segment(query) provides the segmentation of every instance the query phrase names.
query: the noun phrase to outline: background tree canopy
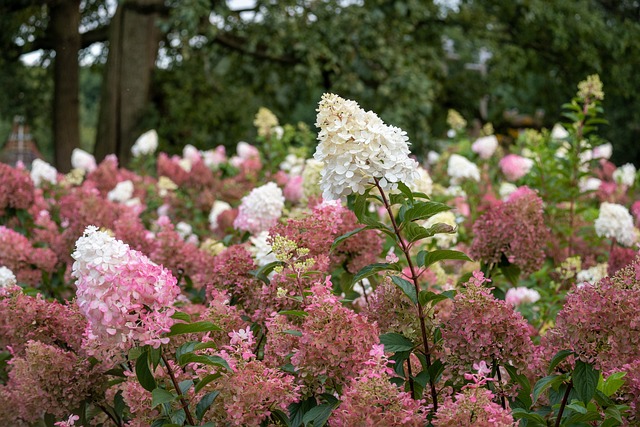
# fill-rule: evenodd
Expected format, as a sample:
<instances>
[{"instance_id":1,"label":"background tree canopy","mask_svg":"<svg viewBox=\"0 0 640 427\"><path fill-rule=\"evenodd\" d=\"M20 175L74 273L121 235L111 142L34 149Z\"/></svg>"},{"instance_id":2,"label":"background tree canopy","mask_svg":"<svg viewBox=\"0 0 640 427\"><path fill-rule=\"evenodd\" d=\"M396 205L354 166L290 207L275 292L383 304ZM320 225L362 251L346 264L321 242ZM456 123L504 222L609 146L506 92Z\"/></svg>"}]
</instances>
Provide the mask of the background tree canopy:
<instances>
[{"instance_id":1,"label":"background tree canopy","mask_svg":"<svg viewBox=\"0 0 640 427\"><path fill-rule=\"evenodd\" d=\"M187 142L203 149L223 144L229 147L254 137L252 120L260 105L272 109L283 123L305 122L312 126L317 103L323 92L333 91L379 113L385 121L408 131L415 154L424 155L446 131L446 110L457 109L470 121L491 122L501 135L522 123L550 127L560 119L560 106L575 94L577 83L590 74L599 73L605 86L604 112L610 123L601 133L616 146L614 162L640 162L640 101L638 97L640 58L640 5L637 1L577 0L571 2L476 0L442 1L408 0L284 0L280 1L166 0L115 1L111 0L18 0L0 3L0 141L7 140L13 115L25 115L43 152L62 170L68 169L68 154L76 145L95 152L99 158L114 151L125 163L137 135L150 128L157 128L165 151L179 151ZM37 65L24 65L18 58L40 48L43 52ZM99 56L91 58L89 46L97 41L105 44Z\"/></svg>"}]
</instances>

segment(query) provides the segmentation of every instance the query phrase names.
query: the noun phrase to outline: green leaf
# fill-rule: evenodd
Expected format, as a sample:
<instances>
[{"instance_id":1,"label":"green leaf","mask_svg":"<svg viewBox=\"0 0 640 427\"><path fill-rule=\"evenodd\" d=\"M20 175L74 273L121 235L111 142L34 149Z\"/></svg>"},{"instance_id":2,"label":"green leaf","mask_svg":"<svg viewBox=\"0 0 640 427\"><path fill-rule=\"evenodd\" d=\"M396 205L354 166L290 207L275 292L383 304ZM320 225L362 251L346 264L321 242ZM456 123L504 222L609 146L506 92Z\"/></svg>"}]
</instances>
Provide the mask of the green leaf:
<instances>
[{"instance_id":1,"label":"green leaf","mask_svg":"<svg viewBox=\"0 0 640 427\"><path fill-rule=\"evenodd\" d=\"M198 393L203 387L220 377L221 377L221 373L214 373L216 374L211 374L207 375L200 380L196 385L194 389L194 393Z\"/></svg>"},{"instance_id":2,"label":"green leaf","mask_svg":"<svg viewBox=\"0 0 640 427\"><path fill-rule=\"evenodd\" d=\"M193 333L215 331L221 331L222 329L216 325L208 321L199 321L192 323L177 323L172 326L170 331L166 336L172 336L189 333Z\"/></svg>"},{"instance_id":3,"label":"green leaf","mask_svg":"<svg viewBox=\"0 0 640 427\"><path fill-rule=\"evenodd\" d=\"M156 382L150 370L148 362L148 352L146 351L137 357L135 369L137 378L142 387L147 390L151 392L157 387Z\"/></svg>"},{"instance_id":4,"label":"green leaf","mask_svg":"<svg viewBox=\"0 0 640 427\"><path fill-rule=\"evenodd\" d=\"M573 384L579 398L586 404L591 401L597 388L599 376L599 371L593 368L593 366L580 360L577 359L575 368L572 375Z\"/></svg>"},{"instance_id":5,"label":"green leaf","mask_svg":"<svg viewBox=\"0 0 640 427\"><path fill-rule=\"evenodd\" d=\"M278 313L278 314L283 315L288 315L298 317L304 317L308 316L308 313L304 311L300 310L283 310L279 312Z\"/></svg>"},{"instance_id":6,"label":"green leaf","mask_svg":"<svg viewBox=\"0 0 640 427\"><path fill-rule=\"evenodd\" d=\"M368 190L362 195L355 195L353 207L353 211L357 218L360 223L364 223L364 220L367 214L368 207L369 203L368 198Z\"/></svg>"},{"instance_id":7,"label":"green leaf","mask_svg":"<svg viewBox=\"0 0 640 427\"><path fill-rule=\"evenodd\" d=\"M605 396L609 397L616 393L618 390L626 381L621 378L626 377L626 372L616 372L611 374L608 378L601 383L598 384L598 388Z\"/></svg>"},{"instance_id":8,"label":"green leaf","mask_svg":"<svg viewBox=\"0 0 640 427\"><path fill-rule=\"evenodd\" d=\"M322 404L312 408L304 414L303 418L303 422L305 427L309 425L315 427L320 427L324 426L331 414L334 408L334 405L328 404Z\"/></svg>"},{"instance_id":9,"label":"green leaf","mask_svg":"<svg viewBox=\"0 0 640 427\"><path fill-rule=\"evenodd\" d=\"M413 349L414 345L412 341L400 334L396 333L388 333L380 335L380 341L384 346L384 352L394 353L398 352L409 351Z\"/></svg>"},{"instance_id":10,"label":"green leaf","mask_svg":"<svg viewBox=\"0 0 640 427\"><path fill-rule=\"evenodd\" d=\"M511 379L520 385L521 389L519 391L517 398L522 404L526 409L530 408L532 404L531 395L531 387L530 383L528 379L524 374L518 374L516 367L506 364L501 366L503 366L508 373Z\"/></svg>"},{"instance_id":11,"label":"green leaf","mask_svg":"<svg viewBox=\"0 0 640 427\"><path fill-rule=\"evenodd\" d=\"M438 382L440 379L441 374L444 372L445 366L443 362L441 360L437 359L437 360L433 361L431 365L428 369L429 374L431 379L432 378L434 383Z\"/></svg>"},{"instance_id":12,"label":"green leaf","mask_svg":"<svg viewBox=\"0 0 640 427\"><path fill-rule=\"evenodd\" d=\"M445 204L437 202L428 201L424 202L418 202L412 207L407 210L404 216L404 221L409 222L419 220L424 220L430 218L438 213L446 211L451 210L451 207Z\"/></svg>"},{"instance_id":13,"label":"green leaf","mask_svg":"<svg viewBox=\"0 0 640 427\"><path fill-rule=\"evenodd\" d=\"M192 380L184 380L179 383L178 386L182 394L186 394L189 389L192 385L193 387L194 381Z\"/></svg>"},{"instance_id":14,"label":"green leaf","mask_svg":"<svg viewBox=\"0 0 640 427\"><path fill-rule=\"evenodd\" d=\"M345 240L354 235L366 229L368 229L368 227L361 227L356 229L355 229L340 236L335 239L331 247L331 250L333 250L341 243Z\"/></svg>"},{"instance_id":15,"label":"green leaf","mask_svg":"<svg viewBox=\"0 0 640 427\"><path fill-rule=\"evenodd\" d=\"M269 284L270 282L268 276L275 268L285 264L281 261L274 261L263 266L256 270L248 272L264 283Z\"/></svg>"},{"instance_id":16,"label":"green leaf","mask_svg":"<svg viewBox=\"0 0 640 427\"><path fill-rule=\"evenodd\" d=\"M531 412L521 408L515 408L512 410L512 414L515 419L523 419L527 420L527 427L547 426L545 419L537 413Z\"/></svg>"},{"instance_id":17,"label":"green leaf","mask_svg":"<svg viewBox=\"0 0 640 427\"><path fill-rule=\"evenodd\" d=\"M184 365L191 363L198 363L211 366L217 366L222 367L229 371L231 370L226 360L219 356L199 355L192 353L188 353L179 358L179 364Z\"/></svg>"},{"instance_id":18,"label":"green leaf","mask_svg":"<svg viewBox=\"0 0 640 427\"><path fill-rule=\"evenodd\" d=\"M456 290L450 290L439 293L432 292L432 291L423 290L419 293L418 300L421 305L425 305L426 303L430 302L434 305L441 301L448 299L453 299L456 293Z\"/></svg>"},{"instance_id":19,"label":"green leaf","mask_svg":"<svg viewBox=\"0 0 640 427\"><path fill-rule=\"evenodd\" d=\"M505 277L513 286L517 286L520 273L520 268L513 264L509 264L507 265L500 265L500 270Z\"/></svg>"},{"instance_id":20,"label":"green leaf","mask_svg":"<svg viewBox=\"0 0 640 427\"><path fill-rule=\"evenodd\" d=\"M172 413L170 416L171 421L178 427L179 427L183 426L186 419L186 413L183 408Z\"/></svg>"},{"instance_id":21,"label":"green leaf","mask_svg":"<svg viewBox=\"0 0 640 427\"><path fill-rule=\"evenodd\" d=\"M540 395L551 387L559 385L565 380L565 375L550 375L537 381L533 389L533 402L535 403L538 399Z\"/></svg>"},{"instance_id":22,"label":"green leaf","mask_svg":"<svg viewBox=\"0 0 640 427\"><path fill-rule=\"evenodd\" d=\"M282 333L291 335L300 337L302 336L302 332L297 330L293 330L289 329L290 330L286 330L282 331Z\"/></svg>"},{"instance_id":23,"label":"green leaf","mask_svg":"<svg viewBox=\"0 0 640 427\"><path fill-rule=\"evenodd\" d=\"M169 403L175 400L177 396L171 392L167 390L160 388L155 388L152 392L152 408L165 403Z\"/></svg>"},{"instance_id":24,"label":"green leaf","mask_svg":"<svg viewBox=\"0 0 640 427\"><path fill-rule=\"evenodd\" d=\"M366 266L358 271L358 273L353 277L352 282L352 286L356 283L365 278L369 277L382 271L392 270L397 271L401 271L401 267L396 263L392 264L388 263L375 263Z\"/></svg>"},{"instance_id":25,"label":"green leaf","mask_svg":"<svg viewBox=\"0 0 640 427\"><path fill-rule=\"evenodd\" d=\"M412 205L414 202L414 195L412 191L407 185L402 182L398 182L398 188L410 203Z\"/></svg>"},{"instance_id":26,"label":"green leaf","mask_svg":"<svg viewBox=\"0 0 640 427\"><path fill-rule=\"evenodd\" d=\"M412 222L407 222L404 228L406 238L410 242L414 242L426 238L431 237L437 234L442 233L451 233L455 232L455 228L448 224L442 223L437 223L432 226L428 228L423 227L417 224Z\"/></svg>"},{"instance_id":27,"label":"green leaf","mask_svg":"<svg viewBox=\"0 0 640 427\"><path fill-rule=\"evenodd\" d=\"M436 262L443 260L457 260L472 261L467 255L462 252L454 250L435 250L430 252L424 251L420 251L417 256L417 260L418 266L428 267Z\"/></svg>"},{"instance_id":28,"label":"green leaf","mask_svg":"<svg viewBox=\"0 0 640 427\"><path fill-rule=\"evenodd\" d=\"M574 352L567 350L561 350L553 357L551 361L548 369L548 373L550 374L554 371L555 367L570 355Z\"/></svg>"},{"instance_id":29,"label":"green leaf","mask_svg":"<svg viewBox=\"0 0 640 427\"><path fill-rule=\"evenodd\" d=\"M303 418L305 414L311 409L317 405L316 400L314 396L311 396L305 400L298 402L290 404L288 408L291 427L299 427L303 422Z\"/></svg>"},{"instance_id":30,"label":"green leaf","mask_svg":"<svg viewBox=\"0 0 640 427\"><path fill-rule=\"evenodd\" d=\"M191 316L188 314L183 312L177 311L171 316L172 319L185 321L186 322L190 322L191 320Z\"/></svg>"},{"instance_id":31,"label":"green leaf","mask_svg":"<svg viewBox=\"0 0 640 427\"><path fill-rule=\"evenodd\" d=\"M414 304L418 303L416 291L414 285L410 282L404 279L399 276L392 276L391 278L394 284L396 284Z\"/></svg>"},{"instance_id":32,"label":"green leaf","mask_svg":"<svg viewBox=\"0 0 640 427\"><path fill-rule=\"evenodd\" d=\"M219 395L219 391L213 391L203 396L196 406L196 410L195 414L197 419L200 421L215 399Z\"/></svg>"}]
</instances>

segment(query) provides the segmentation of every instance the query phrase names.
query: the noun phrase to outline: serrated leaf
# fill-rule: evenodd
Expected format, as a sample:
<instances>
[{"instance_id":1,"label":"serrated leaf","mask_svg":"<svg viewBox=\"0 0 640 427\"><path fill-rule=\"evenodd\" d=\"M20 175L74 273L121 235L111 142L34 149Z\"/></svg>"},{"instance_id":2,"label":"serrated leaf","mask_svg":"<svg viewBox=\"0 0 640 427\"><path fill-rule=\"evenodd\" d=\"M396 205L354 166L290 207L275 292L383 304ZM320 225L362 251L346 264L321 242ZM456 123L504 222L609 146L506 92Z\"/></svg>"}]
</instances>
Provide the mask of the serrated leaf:
<instances>
[{"instance_id":1,"label":"serrated leaf","mask_svg":"<svg viewBox=\"0 0 640 427\"><path fill-rule=\"evenodd\" d=\"M395 263L375 263L366 266L359 270L356 274L352 279L352 285L358 282L363 279L371 276L378 273L378 272L391 270L396 271L400 271L401 267Z\"/></svg>"},{"instance_id":2,"label":"serrated leaf","mask_svg":"<svg viewBox=\"0 0 640 427\"><path fill-rule=\"evenodd\" d=\"M157 387L156 382L153 376L149 367L148 360L148 352L144 351L136 360L136 364L135 369L138 380L142 387L147 390L151 392Z\"/></svg>"},{"instance_id":3,"label":"serrated leaf","mask_svg":"<svg viewBox=\"0 0 640 427\"><path fill-rule=\"evenodd\" d=\"M214 373L216 374L211 374L207 375L200 380L196 385L194 389L194 391L196 394L204 387L211 382L215 380L220 377L221 377L221 373Z\"/></svg>"},{"instance_id":4,"label":"serrated leaf","mask_svg":"<svg viewBox=\"0 0 640 427\"><path fill-rule=\"evenodd\" d=\"M555 354L551 361L548 369L548 373L551 374L557 365L560 363L570 355L574 352L567 350L562 350Z\"/></svg>"},{"instance_id":5,"label":"serrated leaf","mask_svg":"<svg viewBox=\"0 0 640 427\"><path fill-rule=\"evenodd\" d=\"M593 368L593 366L578 359L576 362L575 368L572 374L572 379L574 387L578 396L586 405L593 397L597 387L599 376L599 371Z\"/></svg>"},{"instance_id":6,"label":"serrated leaf","mask_svg":"<svg viewBox=\"0 0 640 427\"><path fill-rule=\"evenodd\" d=\"M415 347L412 341L400 334L396 333L388 333L380 335L380 341L384 346L384 351L387 352L392 353L408 351L412 350Z\"/></svg>"},{"instance_id":7,"label":"serrated leaf","mask_svg":"<svg viewBox=\"0 0 640 427\"><path fill-rule=\"evenodd\" d=\"M445 204L437 202L427 201L425 202L419 202L415 204L405 212L404 219L405 222L408 222L420 220L425 220L439 213L446 211L451 210L451 207Z\"/></svg>"},{"instance_id":8,"label":"serrated leaf","mask_svg":"<svg viewBox=\"0 0 640 427\"><path fill-rule=\"evenodd\" d=\"M167 390L160 388L155 388L152 392L152 408L165 403L169 403L175 400L177 396L171 392Z\"/></svg>"},{"instance_id":9,"label":"serrated leaf","mask_svg":"<svg viewBox=\"0 0 640 427\"><path fill-rule=\"evenodd\" d=\"M191 316L188 314L183 312L177 311L171 316L172 319L185 321L186 322L190 322L191 320Z\"/></svg>"},{"instance_id":10,"label":"serrated leaf","mask_svg":"<svg viewBox=\"0 0 640 427\"><path fill-rule=\"evenodd\" d=\"M462 252L454 250L435 250L430 252L424 251L419 251L417 258L418 266L424 267L428 267L436 262L443 260L455 260L472 261L467 255Z\"/></svg>"},{"instance_id":11,"label":"serrated leaf","mask_svg":"<svg viewBox=\"0 0 640 427\"><path fill-rule=\"evenodd\" d=\"M203 396L196 406L196 410L195 412L196 418L200 421L215 399L219 395L219 391L213 391Z\"/></svg>"},{"instance_id":12,"label":"serrated leaf","mask_svg":"<svg viewBox=\"0 0 640 427\"><path fill-rule=\"evenodd\" d=\"M285 264L281 261L274 261L267 264L259 268L259 269L248 272L264 283L269 284L270 282L268 275L277 267Z\"/></svg>"},{"instance_id":13,"label":"serrated leaf","mask_svg":"<svg viewBox=\"0 0 640 427\"><path fill-rule=\"evenodd\" d=\"M303 418L306 413L311 409L317 405L316 398L312 396L303 401L298 402L290 404L288 408L291 427L299 427L303 422Z\"/></svg>"},{"instance_id":14,"label":"serrated leaf","mask_svg":"<svg viewBox=\"0 0 640 427\"><path fill-rule=\"evenodd\" d=\"M414 285L410 282L398 276L392 276L391 278L393 283L397 285L414 304L418 303L416 291Z\"/></svg>"},{"instance_id":15,"label":"serrated leaf","mask_svg":"<svg viewBox=\"0 0 640 427\"><path fill-rule=\"evenodd\" d=\"M548 426L544 418L538 414L531 412L521 408L515 408L512 410L512 414L515 419L523 419L527 420L527 427Z\"/></svg>"},{"instance_id":16,"label":"serrated leaf","mask_svg":"<svg viewBox=\"0 0 640 427\"><path fill-rule=\"evenodd\" d=\"M561 384L565 379L564 375L550 375L537 381L533 389L533 404L537 401L540 395L551 387Z\"/></svg>"},{"instance_id":17,"label":"serrated leaf","mask_svg":"<svg viewBox=\"0 0 640 427\"><path fill-rule=\"evenodd\" d=\"M406 198L409 202L411 204L415 203L414 202L414 195L412 191L407 185L402 182L398 182L398 189Z\"/></svg>"},{"instance_id":18,"label":"serrated leaf","mask_svg":"<svg viewBox=\"0 0 640 427\"><path fill-rule=\"evenodd\" d=\"M522 374L518 374L517 369L509 364L502 365L508 373L511 379L521 386L517 397L526 409L530 408L532 404L531 395L531 386L529 381L527 377Z\"/></svg>"},{"instance_id":19,"label":"serrated leaf","mask_svg":"<svg viewBox=\"0 0 640 427\"><path fill-rule=\"evenodd\" d=\"M626 376L626 372L617 372L612 374L603 382L602 387L599 387L600 391L606 396L609 397L616 393L618 390L626 381L622 378Z\"/></svg>"},{"instance_id":20,"label":"serrated leaf","mask_svg":"<svg viewBox=\"0 0 640 427\"><path fill-rule=\"evenodd\" d=\"M283 310L279 312L278 313L278 314L283 315L288 315L298 317L304 317L308 316L309 313L301 310Z\"/></svg>"},{"instance_id":21,"label":"serrated leaf","mask_svg":"<svg viewBox=\"0 0 640 427\"><path fill-rule=\"evenodd\" d=\"M172 336L189 333L193 333L215 331L221 331L222 329L216 325L211 322L207 321L199 321L192 323L179 323L175 324L171 327L170 331L166 336Z\"/></svg>"},{"instance_id":22,"label":"serrated leaf","mask_svg":"<svg viewBox=\"0 0 640 427\"><path fill-rule=\"evenodd\" d=\"M457 291L453 290L444 291L440 293L436 293L431 291L424 290L419 293L418 301L422 305L426 305L424 304L431 302L433 306L442 301L448 299L453 299Z\"/></svg>"},{"instance_id":23,"label":"serrated leaf","mask_svg":"<svg viewBox=\"0 0 640 427\"><path fill-rule=\"evenodd\" d=\"M335 239L331 247L331 250L335 249L338 245L348 238L368 228L369 227L361 227L356 229L355 229L340 236Z\"/></svg>"},{"instance_id":24,"label":"serrated leaf","mask_svg":"<svg viewBox=\"0 0 640 427\"><path fill-rule=\"evenodd\" d=\"M192 353L188 353L183 355L179 360L180 365L185 365L191 363L198 363L211 366L217 366L225 368L227 370L231 370L226 360L219 356L199 355Z\"/></svg>"},{"instance_id":25,"label":"serrated leaf","mask_svg":"<svg viewBox=\"0 0 640 427\"><path fill-rule=\"evenodd\" d=\"M334 408L334 405L326 404L322 404L312 408L304 414L303 418L303 422L305 427L309 425L316 427L321 427L325 425L331 414Z\"/></svg>"}]
</instances>

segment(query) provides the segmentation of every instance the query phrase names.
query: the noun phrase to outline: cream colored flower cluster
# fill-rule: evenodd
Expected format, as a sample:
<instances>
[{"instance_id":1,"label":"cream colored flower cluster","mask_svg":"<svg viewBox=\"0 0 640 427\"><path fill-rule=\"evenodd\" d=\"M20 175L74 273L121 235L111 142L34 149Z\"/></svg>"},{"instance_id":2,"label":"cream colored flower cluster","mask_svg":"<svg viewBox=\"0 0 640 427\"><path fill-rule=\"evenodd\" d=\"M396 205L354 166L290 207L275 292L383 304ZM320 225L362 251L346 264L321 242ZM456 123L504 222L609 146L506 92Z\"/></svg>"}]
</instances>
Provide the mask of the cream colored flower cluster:
<instances>
[{"instance_id":1,"label":"cream colored flower cluster","mask_svg":"<svg viewBox=\"0 0 640 427\"><path fill-rule=\"evenodd\" d=\"M408 137L405 132L396 127L386 125L374 112L362 110L355 101L344 99L334 94L324 94L319 104L316 126L320 128L318 136L319 144L314 155L315 160L324 162L320 183L324 199L334 200L353 193L363 194L367 188L373 185L376 178L381 187L387 191L396 189L399 181L408 184L417 178L417 162L409 157Z\"/></svg>"}]
</instances>

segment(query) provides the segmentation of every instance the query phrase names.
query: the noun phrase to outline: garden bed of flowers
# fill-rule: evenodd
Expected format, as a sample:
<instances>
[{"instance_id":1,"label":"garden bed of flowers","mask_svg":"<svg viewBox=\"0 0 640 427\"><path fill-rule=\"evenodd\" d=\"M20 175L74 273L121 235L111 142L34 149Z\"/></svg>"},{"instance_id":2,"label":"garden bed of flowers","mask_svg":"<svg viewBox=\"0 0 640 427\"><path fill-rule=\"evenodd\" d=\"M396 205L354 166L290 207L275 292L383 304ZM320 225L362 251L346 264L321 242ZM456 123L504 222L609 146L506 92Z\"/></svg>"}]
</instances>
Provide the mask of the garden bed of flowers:
<instances>
[{"instance_id":1,"label":"garden bed of flowers","mask_svg":"<svg viewBox=\"0 0 640 427\"><path fill-rule=\"evenodd\" d=\"M579 84L577 96L566 105L563 122L550 130L523 130L510 146L502 145L489 125L471 139L464 118L451 110L449 141L420 164L411 154L407 135L356 103L328 93L319 102L315 133L304 126L282 125L264 108L256 115L257 145L241 142L229 157L222 146L205 152L186 145L181 156L156 155L157 134L148 131L135 142L130 169L121 168L113 155L100 162L79 149L72 156L73 170L65 176L39 159L28 169L0 164L0 421L9 426L432 426L593 426L640 425L640 260L638 253L640 206L635 166L611 164L611 145L598 138L597 127L604 123L600 102L605 94L596 75Z\"/></svg>"}]
</instances>

